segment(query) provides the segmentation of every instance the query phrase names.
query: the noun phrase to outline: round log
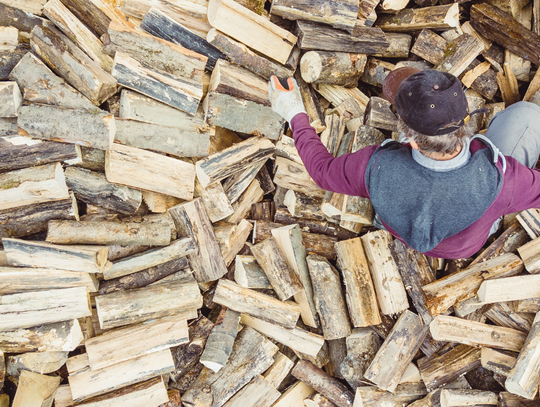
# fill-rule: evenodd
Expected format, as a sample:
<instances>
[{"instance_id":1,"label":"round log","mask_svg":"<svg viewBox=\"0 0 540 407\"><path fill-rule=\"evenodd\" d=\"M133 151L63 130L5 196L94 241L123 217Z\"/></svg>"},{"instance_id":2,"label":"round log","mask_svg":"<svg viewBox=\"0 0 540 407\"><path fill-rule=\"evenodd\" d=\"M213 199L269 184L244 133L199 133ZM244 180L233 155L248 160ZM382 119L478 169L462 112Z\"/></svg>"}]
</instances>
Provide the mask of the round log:
<instances>
[{"instance_id":1,"label":"round log","mask_svg":"<svg viewBox=\"0 0 540 407\"><path fill-rule=\"evenodd\" d=\"M359 79L363 72L367 59L366 54L358 54L338 52L309 51L301 57L300 66L301 77L308 83L319 83L349 87L356 87Z\"/></svg>"}]
</instances>

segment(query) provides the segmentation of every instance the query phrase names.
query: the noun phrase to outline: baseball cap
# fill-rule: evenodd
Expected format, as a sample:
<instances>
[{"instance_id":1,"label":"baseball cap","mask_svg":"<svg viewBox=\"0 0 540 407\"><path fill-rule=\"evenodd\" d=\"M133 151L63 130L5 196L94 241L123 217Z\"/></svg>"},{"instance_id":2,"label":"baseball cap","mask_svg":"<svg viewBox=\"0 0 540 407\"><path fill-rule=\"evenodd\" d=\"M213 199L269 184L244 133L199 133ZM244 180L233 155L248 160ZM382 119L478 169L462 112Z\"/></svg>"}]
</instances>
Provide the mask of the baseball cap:
<instances>
[{"instance_id":1,"label":"baseball cap","mask_svg":"<svg viewBox=\"0 0 540 407\"><path fill-rule=\"evenodd\" d=\"M435 70L425 70L421 71L410 67L404 67L393 71L388 75L383 85L383 94L394 106L396 111L407 126L420 133L429 136L436 136L451 133L464 125L467 115L468 102L458 78L451 74Z\"/></svg>"}]
</instances>

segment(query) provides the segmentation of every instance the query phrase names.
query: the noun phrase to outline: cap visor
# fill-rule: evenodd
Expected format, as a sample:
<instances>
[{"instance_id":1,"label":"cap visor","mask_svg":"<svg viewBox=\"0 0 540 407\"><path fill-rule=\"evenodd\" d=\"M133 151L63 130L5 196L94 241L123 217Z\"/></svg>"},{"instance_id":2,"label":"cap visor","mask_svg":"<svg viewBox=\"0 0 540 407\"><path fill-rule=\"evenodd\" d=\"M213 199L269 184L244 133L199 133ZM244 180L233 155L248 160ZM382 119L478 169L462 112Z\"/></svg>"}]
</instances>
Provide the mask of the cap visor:
<instances>
[{"instance_id":1,"label":"cap visor","mask_svg":"<svg viewBox=\"0 0 540 407\"><path fill-rule=\"evenodd\" d=\"M384 98L393 104L398 89L403 80L416 73L422 70L412 67L403 67L392 71L387 76L383 84L383 92Z\"/></svg>"}]
</instances>

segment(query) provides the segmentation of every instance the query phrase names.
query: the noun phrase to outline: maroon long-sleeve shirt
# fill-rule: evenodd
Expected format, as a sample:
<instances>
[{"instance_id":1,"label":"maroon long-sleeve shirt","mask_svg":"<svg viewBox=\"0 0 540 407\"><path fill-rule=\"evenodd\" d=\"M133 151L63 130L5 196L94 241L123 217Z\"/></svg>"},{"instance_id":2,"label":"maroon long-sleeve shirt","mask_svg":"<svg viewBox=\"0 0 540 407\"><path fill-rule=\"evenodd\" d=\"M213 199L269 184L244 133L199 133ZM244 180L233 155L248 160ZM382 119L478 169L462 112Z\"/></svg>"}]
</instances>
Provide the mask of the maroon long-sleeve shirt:
<instances>
[{"instance_id":1,"label":"maroon long-sleeve shirt","mask_svg":"<svg viewBox=\"0 0 540 407\"><path fill-rule=\"evenodd\" d=\"M504 174L502 187L497 197L480 218L471 225L460 232L445 239L432 250L426 253L428 256L450 259L465 258L474 255L484 244L489 236L490 229L495 221L504 215L540 206L540 171L529 168L521 164L511 157L506 156L506 170ZM344 194L370 198L369 192L366 186L365 177L368 161L378 146L370 146L353 153L334 158L321 142L319 137L310 125L308 115L301 113L295 116L291 122L291 126L296 147L308 172L318 186L326 190ZM487 146L478 140L473 140L470 145L471 154ZM385 228L397 238L406 243L402 238L381 219ZM502 172L502 161L498 160L497 165Z\"/></svg>"}]
</instances>

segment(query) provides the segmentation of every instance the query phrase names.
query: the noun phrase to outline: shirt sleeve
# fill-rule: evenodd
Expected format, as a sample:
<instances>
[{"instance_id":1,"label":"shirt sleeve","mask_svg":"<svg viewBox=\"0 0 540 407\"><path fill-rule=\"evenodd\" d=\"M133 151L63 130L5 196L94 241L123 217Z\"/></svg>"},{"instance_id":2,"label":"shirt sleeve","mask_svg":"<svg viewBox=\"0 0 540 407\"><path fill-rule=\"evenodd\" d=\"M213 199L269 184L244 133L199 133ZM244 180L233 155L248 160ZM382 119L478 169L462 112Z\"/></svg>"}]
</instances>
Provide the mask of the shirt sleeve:
<instances>
[{"instance_id":1,"label":"shirt sleeve","mask_svg":"<svg viewBox=\"0 0 540 407\"><path fill-rule=\"evenodd\" d=\"M510 192L511 198L510 197L507 213L513 213L532 208L540 208L540 171L535 169L531 169L521 164L511 157L506 156L507 166L507 172L511 171L512 176L508 178L505 178L505 182L512 183L513 187Z\"/></svg>"},{"instance_id":2,"label":"shirt sleeve","mask_svg":"<svg viewBox=\"0 0 540 407\"><path fill-rule=\"evenodd\" d=\"M363 197L369 197L365 182L365 173L369 159L378 146L369 146L354 153L346 154L334 158L320 140L319 136L311 126L307 114L301 112L292 119L291 126L297 150L308 172L316 184L323 189L334 192Z\"/></svg>"}]
</instances>

